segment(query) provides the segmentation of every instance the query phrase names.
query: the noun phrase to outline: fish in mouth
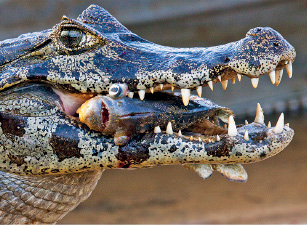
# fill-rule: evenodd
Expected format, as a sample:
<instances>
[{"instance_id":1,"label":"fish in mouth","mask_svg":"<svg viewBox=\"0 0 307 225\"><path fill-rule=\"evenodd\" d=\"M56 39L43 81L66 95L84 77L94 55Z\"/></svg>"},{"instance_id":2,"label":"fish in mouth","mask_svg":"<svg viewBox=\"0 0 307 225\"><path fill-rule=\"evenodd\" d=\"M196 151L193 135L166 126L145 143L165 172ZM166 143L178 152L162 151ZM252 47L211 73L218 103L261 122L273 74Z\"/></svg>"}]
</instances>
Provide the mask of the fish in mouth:
<instances>
[{"instance_id":1,"label":"fish in mouth","mask_svg":"<svg viewBox=\"0 0 307 225\"><path fill-rule=\"evenodd\" d=\"M207 86L213 91L214 83L221 83L226 90L228 80L248 76L251 80L252 85L255 89L262 75L268 74L273 84L279 85L284 67L292 78L292 64L296 55L295 50L277 31L267 27L259 27L249 30L244 39L223 45L205 48L175 48L158 45L141 38L127 29L106 11L98 6L92 5L75 20L64 16L61 22L51 29L0 42L0 108L1 136L0 140L3 150L0 155L0 169L9 173L40 176L55 174L66 174L111 168L128 168L149 167L157 165L180 164L199 173L204 178L208 178L215 169L232 181L247 181L247 175L241 164L261 161L282 151L292 140L294 132L284 121L282 113L275 127L264 124L264 113L258 103L254 122L236 126L233 111L202 97L202 88ZM180 89L181 94L166 92ZM191 90L197 90L198 96L191 95Z\"/></svg>"}]
</instances>

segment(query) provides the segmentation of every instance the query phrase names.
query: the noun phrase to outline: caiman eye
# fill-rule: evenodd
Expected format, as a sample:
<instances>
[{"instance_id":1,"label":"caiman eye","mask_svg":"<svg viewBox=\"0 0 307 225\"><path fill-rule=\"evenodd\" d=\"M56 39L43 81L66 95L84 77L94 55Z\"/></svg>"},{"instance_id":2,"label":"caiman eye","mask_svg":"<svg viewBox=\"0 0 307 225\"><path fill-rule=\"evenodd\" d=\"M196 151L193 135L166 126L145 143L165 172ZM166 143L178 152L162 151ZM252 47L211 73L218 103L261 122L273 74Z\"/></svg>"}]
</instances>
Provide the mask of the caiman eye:
<instances>
[{"instance_id":1,"label":"caiman eye","mask_svg":"<svg viewBox=\"0 0 307 225\"><path fill-rule=\"evenodd\" d=\"M109 96L112 98L116 99L124 97L127 95L128 88L126 84L112 84L109 90Z\"/></svg>"},{"instance_id":2,"label":"caiman eye","mask_svg":"<svg viewBox=\"0 0 307 225\"><path fill-rule=\"evenodd\" d=\"M68 28L63 28L63 29L60 34L60 38L61 42L65 45L65 47L72 49L79 47L80 44L84 35L85 35L80 29L74 28L70 28L66 27Z\"/></svg>"}]
</instances>

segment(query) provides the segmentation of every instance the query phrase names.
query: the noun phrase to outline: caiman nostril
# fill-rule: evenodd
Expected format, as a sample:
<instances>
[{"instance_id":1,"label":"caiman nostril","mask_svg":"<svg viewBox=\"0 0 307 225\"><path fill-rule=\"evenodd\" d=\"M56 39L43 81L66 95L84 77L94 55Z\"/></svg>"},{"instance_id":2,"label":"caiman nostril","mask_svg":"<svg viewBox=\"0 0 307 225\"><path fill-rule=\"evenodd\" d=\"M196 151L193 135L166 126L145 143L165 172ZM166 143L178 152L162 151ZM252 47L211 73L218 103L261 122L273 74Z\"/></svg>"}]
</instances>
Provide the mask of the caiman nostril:
<instances>
[{"instance_id":1,"label":"caiman nostril","mask_svg":"<svg viewBox=\"0 0 307 225\"><path fill-rule=\"evenodd\" d=\"M230 60L229 56L228 58L227 56L224 61L226 62L224 63L228 63Z\"/></svg>"}]
</instances>

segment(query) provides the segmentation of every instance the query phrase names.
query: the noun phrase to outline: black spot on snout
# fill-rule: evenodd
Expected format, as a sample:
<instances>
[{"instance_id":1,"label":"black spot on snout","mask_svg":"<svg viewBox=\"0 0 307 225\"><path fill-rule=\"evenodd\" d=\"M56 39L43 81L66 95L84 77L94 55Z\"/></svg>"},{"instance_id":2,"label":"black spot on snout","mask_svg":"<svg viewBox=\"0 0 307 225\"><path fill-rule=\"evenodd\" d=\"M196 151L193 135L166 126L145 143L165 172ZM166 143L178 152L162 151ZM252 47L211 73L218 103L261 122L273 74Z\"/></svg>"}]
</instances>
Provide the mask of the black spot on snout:
<instances>
[{"instance_id":1,"label":"black spot on snout","mask_svg":"<svg viewBox=\"0 0 307 225\"><path fill-rule=\"evenodd\" d=\"M176 145L172 145L168 151L171 153L175 152L177 149Z\"/></svg>"},{"instance_id":2,"label":"black spot on snout","mask_svg":"<svg viewBox=\"0 0 307 225\"><path fill-rule=\"evenodd\" d=\"M263 151L260 155L260 158L265 158L267 154L264 152Z\"/></svg>"},{"instance_id":3,"label":"black spot on snout","mask_svg":"<svg viewBox=\"0 0 307 225\"><path fill-rule=\"evenodd\" d=\"M62 124L57 126L56 131L52 133L52 137L50 139L50 144L52 147L53 151L58 157L61 162L65 159L74 157L81 158L80 149L78 146L78 140L79 140L78 136L78 132L72 127L65 124Z\"/></svg>"}]
</instances>

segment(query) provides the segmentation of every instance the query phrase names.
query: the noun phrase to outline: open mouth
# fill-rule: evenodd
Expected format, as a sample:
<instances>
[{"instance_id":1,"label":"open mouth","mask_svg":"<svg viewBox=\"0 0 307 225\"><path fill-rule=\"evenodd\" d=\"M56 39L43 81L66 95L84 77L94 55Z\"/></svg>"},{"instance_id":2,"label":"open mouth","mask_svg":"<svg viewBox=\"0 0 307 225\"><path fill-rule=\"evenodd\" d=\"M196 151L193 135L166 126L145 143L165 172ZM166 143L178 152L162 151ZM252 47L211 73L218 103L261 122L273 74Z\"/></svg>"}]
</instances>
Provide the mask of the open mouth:
<instances>
[{"instance_id":1,"label":"open mouth","mask_svg":"<svg viewBox=\"0 0 307 225\"><path fill-rule=\"evenodd\" d=\"M243 142L256 141L260 143L266 139L271 135L282 133L284 126L284 114L281 115L275 127L271 127L271 121L266 125L264 122L264 115L260 104L257 105L256 114L254 122L249 125L247 121L244 125L236 125L233 113L230 109L219 106L207 99L191 95L190 94L191 89L181 89L181 96L177 93L172 94L164 91L169 89L174 90L174 86L170 84L160 84L146 90L142 90L138 91L139 97L134 96L134 92L130 92L125 84L115 84L110 87L109 95L85 94L71 94L55 89L54 90L60 97L62 101L64 111L75 119L85 124L91 129L101 133L106 136L110 136L114 138L115 144L121 146L128 144L130 140L141 134L146 134L150 133L157 134L162 133L179 137L188 141L211 143L219 142L223 139L230 137L239 137ZM282 69L286 67L289 77L292 77L292 61L288 60L284 60L279 63L274 71L269 73L272 83L279 84L282 76ZM223 80L228 78L235 79L234 75L234 71L228 72L226 71L217 76L214 82L221 82L225 90L226 89L228 80ZM256 89L259 78L251 78L253 85ZM201 96L201 86L196 88L199 96ZM206 84L213 90L213 85L211 81ZM236 74L240 82L242 75ZM256 83L253 79L257 79Z\"/></svg>"}]
</instances>

